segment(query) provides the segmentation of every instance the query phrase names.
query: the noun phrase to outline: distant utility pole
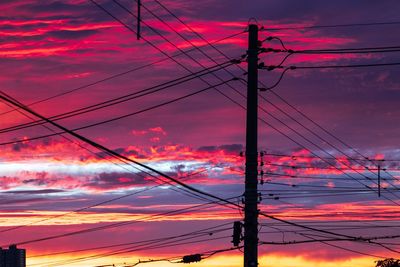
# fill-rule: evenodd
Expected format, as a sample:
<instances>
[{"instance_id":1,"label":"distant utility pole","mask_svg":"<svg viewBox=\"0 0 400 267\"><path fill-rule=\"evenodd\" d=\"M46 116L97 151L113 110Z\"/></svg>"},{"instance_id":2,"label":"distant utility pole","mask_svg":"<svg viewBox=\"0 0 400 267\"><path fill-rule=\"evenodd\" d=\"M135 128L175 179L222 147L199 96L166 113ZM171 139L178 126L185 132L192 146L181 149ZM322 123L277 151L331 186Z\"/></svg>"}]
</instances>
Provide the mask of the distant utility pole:
<instances>
[{"instance_id":1,"label":"distant utility pole","mask_svg":"<svg viewBox=\"0 0 400 267\"><path fill-rule=\"evenodd\" d=\"M245 186L244 201L245 203L244 210L244 267L258 267L258 194L257 190L258 178L258 124L258 48L258 25L251 24L249 27L248 50L248 70L247 93L247 107L246 130L246 151Z\"/></svg>"},{"instance_id":2,"label":"distant utility pole","mask_svg":"<svg viewBox=\"0 0 400 267\"><path fill-rule=\"evenodd\" d=\"M137 40L140 40L141 36L141 5L142 7L141 3L141 0L137 0Z\"/></svg>"},{"instance_id":3,"label":"distant utility pole","mask_svg":"<svg viewBox=\"0 0 400 267\"><path fill-rule=\"evenodd\" d=\"M381 166L379 162L378 165L378 196L381 197Z\"/></svg>"}]
</instances>

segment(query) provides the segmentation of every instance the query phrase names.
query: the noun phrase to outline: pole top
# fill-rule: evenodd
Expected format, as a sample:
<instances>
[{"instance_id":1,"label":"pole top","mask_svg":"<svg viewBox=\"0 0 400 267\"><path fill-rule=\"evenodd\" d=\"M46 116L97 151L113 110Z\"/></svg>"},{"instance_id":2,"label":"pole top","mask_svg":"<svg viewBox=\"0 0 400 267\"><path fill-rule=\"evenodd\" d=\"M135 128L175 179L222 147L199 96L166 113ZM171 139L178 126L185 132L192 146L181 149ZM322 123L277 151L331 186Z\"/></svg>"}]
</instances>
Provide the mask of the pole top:
<instances>
[{"instance_id":1,"label":"pole top","mask_svg":"<svg viewBox=\"0 0 400 267\"><path fill-rule=\"evenodd\" d=\"M259 26L258 24L249 24L248 27L249 27L249 31L252 30L258 30Z\"/></svg>"}]
</instances>

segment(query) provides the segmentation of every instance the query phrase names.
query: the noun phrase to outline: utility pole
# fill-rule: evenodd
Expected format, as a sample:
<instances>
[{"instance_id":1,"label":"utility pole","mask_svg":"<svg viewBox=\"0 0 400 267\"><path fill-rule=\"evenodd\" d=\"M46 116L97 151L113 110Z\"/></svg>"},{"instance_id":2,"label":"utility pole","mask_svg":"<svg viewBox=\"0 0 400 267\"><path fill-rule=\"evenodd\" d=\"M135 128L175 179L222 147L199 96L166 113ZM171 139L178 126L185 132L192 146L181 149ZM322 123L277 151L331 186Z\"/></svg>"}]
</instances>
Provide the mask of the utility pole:
<instances>
[{"instance_id":1,"label":"utility pole","mask_svg":"<svg viewBox=\"0 0 400 267\"><path fill-rule=\"evenodd\" d=\"M248 70L247 93L247 107L246 130L246 149L245 186L244 201L245 203L244 210L244 267L258 267L258 194L257 190L258 178L258 139L257 141L258 133L258 60L258 25L252 24L249 26L248 49Z\"/></svg>"},{"instance_id":2,"label":"utility pole","mask_svg":"<svg viewBox=\"0 0 400 267\"><path fill-rule=\"evenodd\" d=\"M142 7L141 3L141 0L137 0L137 40L140 40L141 36L141 5Z\"/></svg>"},{"instance_id":3,"label":"utility pole","mask_svg":"<svg viewBox=\"0 0 400 267\"><path fill-rule=\"evenodd\" d=\"M381 197L381 166L379 162L378 165L378 196Z\"/></svg>"}]
</instances>

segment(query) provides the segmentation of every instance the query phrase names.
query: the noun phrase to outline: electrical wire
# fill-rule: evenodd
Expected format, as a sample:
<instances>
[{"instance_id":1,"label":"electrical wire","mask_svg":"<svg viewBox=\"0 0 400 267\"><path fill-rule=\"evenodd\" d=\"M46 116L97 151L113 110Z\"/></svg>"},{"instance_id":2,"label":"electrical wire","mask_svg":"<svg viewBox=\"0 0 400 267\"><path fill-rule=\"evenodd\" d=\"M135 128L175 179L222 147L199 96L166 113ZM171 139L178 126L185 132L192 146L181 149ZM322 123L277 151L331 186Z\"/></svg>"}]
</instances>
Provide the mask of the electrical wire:
<instances>
[{"instance_id":1,"label":"electrical wire","mask_svg":"<svg viewBox=\"0 0 400 267\"><path fill-rule=\"evenodd\" d=\"M235 79L232 79L219 83L185 95L180 97L175 98L171 100L142 109L134 112L108 119L98 122L87 125L72 129L74 132L93 127L108 123L129 117L143 113L149 111L171 104L190 97L214 88L217 86L223 85L232 81L235 81ZM66 133L62 131L51 134L43 135L34 137L21 139L5 142L0 143L0 146L14 144L41 139L55 136Z\"/></svg>"},{"instance_id":2,"label":"electrical wire","mask_svg":"<svg viewBox=\"0 0 400 267\"><path fill-rule=\"evenodd\" d=\"M136 161L128 158L95 142L72 131L52 121L20 103L13 100L8 97L1 91L0 99L2 99L17 107L18 107L39 118L45 120L49 123L56 127L85 142L96 148L98 148L116 157L121 158L155 173L195 193L208 197L212 198L219 203L225 206L232 206L236 208L240 206L233 202L195 188L165 174L161 172ZM350 238L357 238L350 236L332 232L298 224L294 222L284 220L260 211L260 215L277 221L286 223L290 225L319 232L336 236L340 236ZM70 233L66 234L44 238L17 243L17 245L30 243L52 239L67 236L72 234ZM74 232L73 234L82 233L82 231ZM105 227L97 227L96 230L100 229ZM83 232L87 232L87 230L83 230ZM93 232L93 229L89 230Z\"/></svg>"},{"instance_id":3,"label":"electrical wire","mask_svg":"<svg viewBox=\"0 0 400 267\"><path fill-rule=\"evenodd\" d=\"M320 185L313 185L295 184L289 184L277 182L267 181L266 181L263 183L274 185L286 186L291 187L302 187L319 188L331 188L325 185L324 186ZM341 189L360 189L359 187L355 187L341 186L336 186L336 184L334 188ZM259 188L259 191L263 191L265 190L260 190Z\"/></svg>"},{"instance_id":4,"label":"electrical wire","mask_svg":"<svg viewBox=\"0 0 400 267\"><path fill-rule=\"evenodd\" d=\"M76 88L70 89L58 94L53 95L49 97L39 100L33 102L26 105L29 107L42 103L46 102L53 99L81 90L91 87L104 82L109 81L114 79L139 70L158 64L171 59L171 58L167 57L156 61L122 72L118 73L96 81L80 86ZM247 31L242 31L222 38L212 42L212 43L216 44L240 35ZM0 116L7 114L11 112L16 111L15 107L14 109L0 113ZM183 52L179 52L170 56L173 58L177 57L183 54ZM194 51L196 49L188 49L184 51L186 53Z\"/></svg>"},{"instance_id":5,"label":"electrical wire","mask_svg":"<svg viewBox=\"0 0 400 267\"><path fill-rule=\"evenodd\" d=\"M130 196L150 190L155 187L149 187L149 188L119 197L106 201L101 202L94 205L93 205L69 212L63 214L57 215L43 219L35 221L22 225L20 225L0 230L0 233L7 232L15 230L42 222L50 220L55 218L59 218L68 215L72 213L79 212L89 209L93 207L101 205ZM73 140L66 136L62 135L61 134L62 137L72 143L77 145L82 148L95 155L98 157L105 159L122 168L129 171L128 169L121 165L111 161L104 156L103 155L99 155L95 153L91 150L81 145L80 143ZM17 109L16 111L20 113L29 118L31 118L30 116L22 112L21 110ZM54 132L54 130L44 125L43 126L43 127L49 130ZM140 173L139 172L137 175L144 177ZM9 103L5 102L6 105L10 105ZM136 170L141 170L133 166L132 167L138 169ZM121 162L125 163L124 161ZM165 184L167 183L162 183Z\"/></svg>"},{"instance_id":6,"label":"electrical wire","mask_svg":"<svg viewBox=\"0 0 400 267\"><path fill-rule=\"evenodd\" d=\"M397 203L389 199L391 201L397 204ZM112 0L115 2L116 2L116 0ZM171 12L170 11L170 13L171 13Z\"/></svg>"},{"instance_id":7,"label":"electrical wire","mask_svg":"<svg viewBox=\"0 0 400 267\"><path fill-rule=\"evenodd\" d=\"M371 159L367 157L368 158L359 158L351 157L343 159L340 157L322 157L323 158L327 160L335 160L339 161L343 160L354 161L367 161L371 162L378 161L384 162L387 161L400 162L400 159ZM300 158L315 159L319 159L320 157L318 157L310 155L293 155L278 153L267 152L263 155L278 157L287 157L293 159Z\"/></svg>"},{"instance_id":8,"label":"electrical wire","mask_svg":"<svg viewBox=\"0 0 400 267\"><path fill-rule=\"evenodd\" d=\"M42 263L41 266L50 267L62 266L63 265L91 260L112 256L129 253L138 251L158 249L168 247L175 246L179 246L199 243L212 241L216 240L225 239L231 236L221 236L223 237L207 238L198 240L190 241L186 241L194 238L187 238L181 242L177 241L178 242L163 242L159 244L151 246L145 246L134 248L123 249L111 251L106 253L94 254L90 256L85 256L69 260L57 261Z\"/></svg>"},{"instance_id":9,"label":"electrical wire","mask_svg":"<svg viewBox=\"0 0 400 267\"><path fill-rule=\"evenodd\" d=\"M151 215L143 216L133 220L118 222L102 226L91 227L81 230L73 231L61 234L58 234L45 237L16 242L12 243L16 245L21 245L34 243L51 240L72 236L77 235L109 229L129 225L140 223L145 221L149 221L153 220L157 218L162 218L168 215L175 215L197 210L202 209L208 206L216 204L220 205L223 201L209 201L211 202L201 204L193 205L192 206L174 210L159 213ZM224 201L227 201L238 197L232 197L234 198L229 198ZM4 246L8 246L11 244L5 244Z\"/></svg>"},{"instance_id":10,"label":"electrical wire","mask_svg":"<svg viewBox=\"0 0 400 267\"><path fill-rule=\"evenodd\" d=\"M119 104L158 92L162 91L169 88L173 87L211 73L217 71L234 64L228 61L202 70L170 81L131 93L122 96L98 103L81 108L76 109L72 111L67 112L56 115L51 116L48 118L56 121L80 115L90 112L96 111L101 109ZM5 133L28 128L34 126L41 125L46 122L42 120L36 120L36 121L27 123L19 124L15 126L0 129L0 133Z\"/></svg>"},{"instance_id":11,"label":"electrical wire","mask_svg":"<svg viewBox=\"0 0 400 267\"><path fill-rule=\"evenodd\" d=\"M7 232L15 230L36 224L62 217L67 216L74 213L78 213L96 207L116 201L121 199L142 193L164 185L169 184L166 182L162 182L164 183L161 183L151 187L147 187L143 189L138 191L113 198L100 202L87 206L71 211L66 212L64 213L39 220L31 222L26 224L0 230L0 233ZM194 175L196 175L200 172L194 172L194 173L186 175L179 178L182 179L187 178Z\"/></svg>"},{"instance_id":12,"label":"electrical wire","mask_svg":"<svg viewBox=\"0 0 400 267\"><path fill-rule=\"evenodd\" d=\"M348 181L354 181L354 177L346 177L348 178L342 177L320 176L315 176L299 175L295 175L283 173L271 172L264 172L265 175L269 175L275 177L275 176L278 177L297 178L308 179L327 180L331 180ZM371 181L371 178L367 177L368 178L357 178L357 180L362 181ZM362 184L364 187L372 189L371 188L371 187L364 184ZM375 192L374 189L373 192Z\"/></svg>"},{"instance_id":13,"label":"electrical wire","mask_svg":"<svg viewBox=\"0 0 400 267\"><path fill-rule=\"evenodd\" d=\"M217 63L214 59L210 57L200 49L187 39L177 31L175 30L168 24L148 9L145 9L149 12L154 16L158 18L162 23L166 25L171 29L175 31L178 35L186 41L188 42L195 48L210 59L215 63ZM141 22L147 27L154 33L161 37L161 38L176 49L180 51L182 51L182 49L177 45L172 42L167 38L158 30L152 27L147 23L145 22ZM117 0L111 0L115 3L122 9L132 16L133 17L137 19L137 16L129 9L122 4ZM193 61L198 65L203 68L205 68L204 64L203 64L198 60L197 60L192 56L187 53L184 53L187 57ZM176 63L187 71L192 72L191 70L184 65L177 61L175 61ZM227 97L227 95L217 88L214 88L218 93L226 97ZM210 83L206 80L201 77L199 79L203 82L208 85L210 85ZM218 76L212 73L213 76L221 81L223 80ZM230 84L227 84L228 87L233 88ZM146 8L143 4L142 2L141 5L145 8ZM93 1L95 0L91 0L89 1Z\"/></svg>"},{"instance_id":14,"label":"electrical wire","mask_svg":"<svg viewBox=\"0 0 400 267\"><path fill-rule=\"evenodd\" d=\"M400 64L400 62L392 62L390 63L383 63L363 64L353 64L343 65L339 65L311 66L291 66L287 67L291 70L306 69L327 69L346 68L357 68L374 67L393 66L399 66Z\"/></svg>"},{"instance_id":15,"label":"electrical wire","mask_svg":"<svg viewBox=\"0 0 400 267\"><path fill-rule=\"evenodd\" d=\"M400 21L392 21L390 22L381 22L361 23L352 23L342 24L322 25L304 26L286 27L268 28L264 28L263 31L273 31L292 30L300 30L313 29L334 28L358 27L371 26L377 26L392 25L396 25L400 24Z\"/></svg>"},{"instance_id":16,"label":"electrical wire","mask_svg":"<svg viewBox=\"0 0 400 267\"><path fill-rule=\"evenodd\" d=\"M232 247L232 248L213 250L199 253L197 254L201 255L201 260L204 260L209 258L217 254L230 251L240 250L244 246L240 246L236 247ZM132 265L125 265L122 267L131 267L136 266L143 263L149 263L163 261L167 261L171 263L183 263L183 260L178 261L180 260L178 259L184 258L181 256L179 257L174 257L163 259L157 259L142 261L139 260L138 262ZM176 262L171 262L174 261Z\"/></svg>"},{"instance_id":17,"label":"electrical wire","mask_svg":"<svg viewBox=\"0 0 400 267\"><path fill-rule=\"evenodd\" d=\"M207 234L214 233L210 230L215 230L221 227L224 227L233 223L231 222L227 222L229 223L225 223L210 227L205 228L176 236L177 235L153 239L124 243L110 245L94 247L82 249L64 251L51 253L33 255L28 257L30 258L45 257L57 255L68 254L83 252L103 249L121 246L137 244L147 244L151 242L155 242L168 240L180 237L183 237L206 232Z\"/></svg>"},{"instance_id":18,"label":"electrical wire","mask_svg":"<svg viewBox=\"0 0 400 267\"><path fill-rule=\"evenodd\" d=\"M117 3L118 3L118 1L114 0L113 1ZM158 17L156 17L160 19L159 20L163 21ZM283 76L282 74L281 79ZM152 13L153 15L155 14L153 13ZM165 21L164 24L166 24ZM275 87L277 85L276 83ZM121 6L120 3L119 5ZM131 12L130 11L130 13L131 13ZM171 13L171 12L170 11L170 13ZM167 23L167 25L168 25L168 24ZM170 28L171 28L171 27L170 26ZM176 32L176 31L175 30L175 32ZM181 36L181 35L180 34L180 36ZM282 44L283 44L283 43L282 42Z\"/></svg>"},{"instance_id":19,"label":"electrical wire","mask_svg":"<svg viewBox=\"0 0 400 267\"><path fill-rule=\"evenodd\" d=\"M129 246L124 248L119 249L109 252L99 253L67 260L55 261L44 263L32 264L34 265L57 266L73 263L96 259L121 254L137 251L141 251L145 250L156 249L171 246L184 245L192 243L204 242L201 240L188 241L190 240L202 237L224 232L231 229L233 227L225 228L220 228L221 226L225 226L233 223L229 222L231 223L226 223L216 226L204 228L200 230L195 231L183 234L154 239L147 240L106 246L95 248L95 250L114 247L123 246ZM82 249L73 251L73 253L88 251L91 249ZM69 253L65 251L66 252L56 253L59 255ZM208 238L207 240L209 241L213 239ZM221 239L221 237L217 237L217 239ZM55 255L54 253L50 255Z\"/></svg>"},{"instance_id":20,"label":"electrical wire","mask_svg":"<svg viewBox=\"0 0 400 267\"><path fill-rule=\"evenodd\" d=\"M158 18L162 21L159 17L156 18ZM158 3L161 5L163 4ZM170 14L172 13L170 12L169 12ZM155 14L153 13L152 13L153 15ZM175 32L177 31L175 30L174 30ZM284 44L282 43L281 41L282 45ZM114 0L114 2L115 2L115 1ZM164 24L165 24L165 23L164 22ZM171 28L171 27L170 26L170 28Z\"/></svg>"},{"instance_id":21,"label":"electrical wire","mask_svg":"<svg viewBox=\"0 0 400 267\"><path fill-rule=\"evenodd\" d=\"M276 163L266 162L265 161L264 166L282 167L286 168L299 169L309 169L328 170L333 170L332 167L322 167L316 166L310 165L312 166L307 166L301 165L303 166L297 165L279 164ZM340 167L338 167L342 170L355 170L362 171L373 170L377 170L377 169L365 167L363 168L351 167L353 168L344 167L346 168Z\"/></svg>"},{"instance_id":22,"label":"electrical wire","mask_svg":"<svg viewBox=\"0 0 400 267\"><path fill-rule=\"evenodd\" d=\"M397 204L397 203L389 199L391 201L396 204Z\"/></svg>"},{"instance_id":23,"label":"electrical wire","mask_svg":"<svg viewBox=\"0 0 400 267\"><path fill-rule=\"evenodd\" d=\"M157 3L165 9L172 15L176 18L190 30L195 33L195 34L201 38L206 41L205 39L201 37L202 36L197 33L181 20L176 16L162 4L158 1L156 1ZM283 48L285 49L285 47L282 41L278 38L276 39L279 39ZM211 46L213 47L219 52L223 55L224 55L223 53L212 45ZM281 79L283 76L282 74ZM276 86L275 84L274 87ZM362 47L361 49L363 49ZM232 100L231 98L230 100ZM395 178L394 176L393 178Z\"/></svg>"}]
</instances>

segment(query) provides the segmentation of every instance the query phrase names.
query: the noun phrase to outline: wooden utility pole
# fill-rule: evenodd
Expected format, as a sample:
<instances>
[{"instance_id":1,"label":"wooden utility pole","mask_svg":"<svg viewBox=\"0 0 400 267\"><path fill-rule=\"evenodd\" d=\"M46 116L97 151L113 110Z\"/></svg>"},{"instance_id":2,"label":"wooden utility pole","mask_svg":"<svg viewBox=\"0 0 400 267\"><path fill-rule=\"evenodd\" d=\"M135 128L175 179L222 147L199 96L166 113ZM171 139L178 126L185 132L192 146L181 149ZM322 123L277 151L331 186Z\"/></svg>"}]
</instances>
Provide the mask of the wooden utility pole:
<instances>
[{"instance_id":1,"label":"wooden utility pole","mask_svg":"<svg viewBox=\"0 0 400 267\"><path fill-rule=\"evenodd\" d=\"M245 185L244 202L245 200L244 215L244 267L258 267L258 194L257 190L258 178L258 139L257 141L258 133L258 60L258 25L251 24L249 27L248 50L248 70L247 93L247 108L246 131L246 154Z\"/></svg>"}]
</instances>

